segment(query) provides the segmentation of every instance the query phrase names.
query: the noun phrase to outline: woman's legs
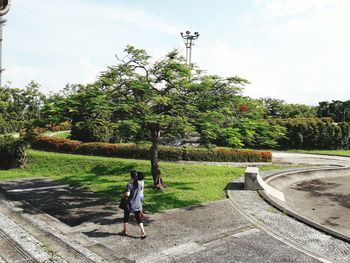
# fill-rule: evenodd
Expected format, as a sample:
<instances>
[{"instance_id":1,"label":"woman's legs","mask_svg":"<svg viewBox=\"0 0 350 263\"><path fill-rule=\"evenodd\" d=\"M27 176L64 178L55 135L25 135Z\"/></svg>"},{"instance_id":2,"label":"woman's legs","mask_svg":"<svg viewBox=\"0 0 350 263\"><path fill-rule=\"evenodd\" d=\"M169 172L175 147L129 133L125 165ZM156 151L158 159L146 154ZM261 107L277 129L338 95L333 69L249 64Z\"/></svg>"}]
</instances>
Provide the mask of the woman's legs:
<instances>
[{"instance_id":1,"label":"woman's legs","mask_svg":"<svg viewBox=\"0 0 350 263\"><path fill-rule=\"evenodd\" d=\"M126 234L127 234L127 231L130 214L130 211L126 210L124 210L124 214L123 225L123 232L121 233Z\"/></svg>"},{"instance_id":2,"label":"woman's legs","mask_svg":"<svg viewBox=\"0 0 350 263\"><path fill-rule=\"evenodd\" d=\"M136 211L135 213L134 211L135 218L140 227L141 233L141 238L145 238L147 236L144 229L143 223L141 219L141 211Z\"/></svg>"},{"instance_id":3,"label":"woman's legs","mask_svg":"<svg viewBox=\"0 0 350 263\"><path fill-rule=\"evenodd\" d=\"M141 211L136 211L135 213L134 211L135 218L140 227L141 233L141 238L145 238L147 236L145 232L143 223L141 219ZM124 210L123 228L123 232L122 230L121 234L127 234L129 218L130 216L130 211L126 210Z\"/></svg>"}]
</instances>

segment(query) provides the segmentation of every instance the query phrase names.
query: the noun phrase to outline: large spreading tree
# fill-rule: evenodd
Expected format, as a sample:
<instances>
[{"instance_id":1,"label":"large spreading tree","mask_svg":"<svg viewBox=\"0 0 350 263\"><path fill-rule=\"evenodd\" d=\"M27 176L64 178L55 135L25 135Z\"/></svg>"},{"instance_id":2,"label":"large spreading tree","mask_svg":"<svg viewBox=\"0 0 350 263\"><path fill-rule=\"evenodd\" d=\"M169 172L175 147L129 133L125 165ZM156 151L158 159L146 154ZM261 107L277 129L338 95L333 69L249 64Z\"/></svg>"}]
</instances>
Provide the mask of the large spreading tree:
<instances>
[{"instance_id":1,"label":"large spreading tree","mask_svg":"<svg viewBox=\"0 0 350 263\"><path fill-rule=\"evenodd\" d=\"M241 98L240 93L247 80L238 77L224 78L213 76L192 75L194 71L187 66L183 57L175 50L167 54L163 59L153 62L145 50L137 49L132 46L127 46L124 58L117 58L119 62L116 66L109 67L100 77L95 85L109 93L110 98L114 108L115 122L130 125L133 129L148 130L150 140L152 144L150 151L151 171L155 187L159 189L164 187L158 160L158 152L161 136L169 133L184 136L190 132L195 131L199 133L203 143L208 143L226 131L227 139L235 144L234 138L239 130L232 129L233 122L237 121Z\"/></svg>"}]
</instances>

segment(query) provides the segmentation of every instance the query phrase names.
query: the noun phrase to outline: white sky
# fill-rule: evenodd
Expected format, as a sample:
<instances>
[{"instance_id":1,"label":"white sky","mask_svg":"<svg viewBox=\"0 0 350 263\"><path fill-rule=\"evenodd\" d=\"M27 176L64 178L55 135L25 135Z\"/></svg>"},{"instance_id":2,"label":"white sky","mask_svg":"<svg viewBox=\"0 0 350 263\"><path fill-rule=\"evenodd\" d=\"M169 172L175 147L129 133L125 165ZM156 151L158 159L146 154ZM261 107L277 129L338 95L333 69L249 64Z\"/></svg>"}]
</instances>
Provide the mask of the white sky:
<instances>
[{"instance_id":1,"label":"white sky","mask_svg":"<svg viewBox=\"0 0 350 263\"><path fill-rule=\"evenodd\" d=\"M244 94L254 98L267 97L282 99L290 103L303 103L316 106L322 100L350 100L350 0L216 0L178 0L174 1L154 0L40 0L33 1L23 0L12 0L12 6L9 14L5 17L8 21L4 29L3 66L6 70L3 77L3 83L10 81L13 87L23 87L32 80L40 83L44 92L61 90L67 83L87 83L92 81L109 65L116 64L115 54L121 54L127 43L147 50L155 60L174 48L178 48L185 56L185 48L179 33L186 30L197 31L201 34L193 49L193 61L210 74L225 76L238 75L252 82L246 88Z\"/></svg>"}]
</instances>

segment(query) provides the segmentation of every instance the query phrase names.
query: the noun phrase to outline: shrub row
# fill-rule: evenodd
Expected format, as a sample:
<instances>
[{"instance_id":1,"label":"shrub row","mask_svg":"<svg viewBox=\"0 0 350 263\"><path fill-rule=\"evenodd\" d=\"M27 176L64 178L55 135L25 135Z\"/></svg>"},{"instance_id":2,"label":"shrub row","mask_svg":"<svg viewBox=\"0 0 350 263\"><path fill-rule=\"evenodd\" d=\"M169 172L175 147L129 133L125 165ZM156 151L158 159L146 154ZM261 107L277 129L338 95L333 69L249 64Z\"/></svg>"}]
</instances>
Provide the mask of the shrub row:
<instances>
[{"instance_id":1,"label":"shrub row","mask_svg":"<svg viewBox=\"0 0 350 263\"><path fill-rule=\"evenodd\" d=\"M17 139L12 136L0 136L0 169L22 168L26 164L27 158L26 151L25 153L26 146L26 142L25 144L23 140Z\"/></svg>"},{"instance_id":2,"label":"shrub row","mask_svg":"<svg viewBox=\"0 0 350 263\"><path fill-rule=\"evenodd\" d=\"M38 136L32 144L32 148L40 150L58 151L59 152L84 154L126 158L145 159L150 159L150 145L125 144L95 143L83 143L79 141L72 140L61 138L42 136ZM226 148L213 148L215 149L175 147L166 146L159 146L159 160L176 161L183 160L194 161L243 162L270 162L272 157L271 152L264 152L252 150L238 150Z\"/></svg>"}]
</instances>

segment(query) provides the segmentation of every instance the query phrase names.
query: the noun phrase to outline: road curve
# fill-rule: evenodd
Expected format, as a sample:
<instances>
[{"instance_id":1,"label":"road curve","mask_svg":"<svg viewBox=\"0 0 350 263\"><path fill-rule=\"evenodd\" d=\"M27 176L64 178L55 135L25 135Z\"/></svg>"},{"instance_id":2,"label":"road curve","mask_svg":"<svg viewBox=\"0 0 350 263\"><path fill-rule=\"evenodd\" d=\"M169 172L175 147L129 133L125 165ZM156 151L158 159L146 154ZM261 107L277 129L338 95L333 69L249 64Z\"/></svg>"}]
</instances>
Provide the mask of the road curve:
<instances>
[{"instance_id":1,"label":"road curve","mask_svg":"<svg viewBox=\"0 0 350 263\"><path fill-rule=\"evenodd\" d=\"M273 151L272 154L273 158L272 159L272 163L277 164L282 164L305 165L310 165L335 166L350 167L350 157L330 155L313 154L303 153L283 152Z\"/></svg>"}]
</instances>

